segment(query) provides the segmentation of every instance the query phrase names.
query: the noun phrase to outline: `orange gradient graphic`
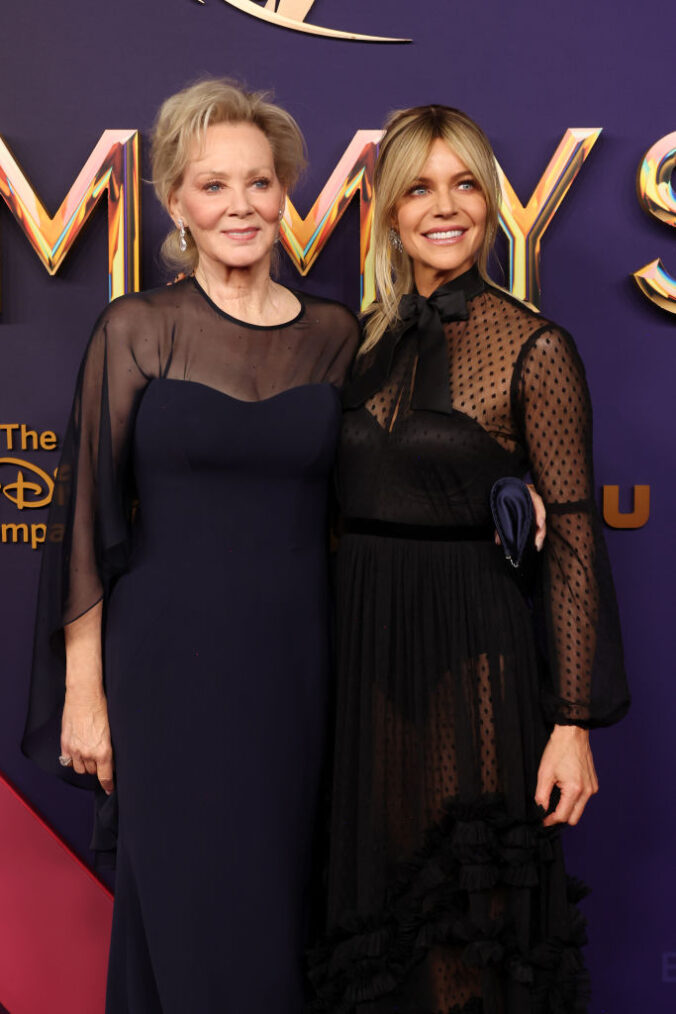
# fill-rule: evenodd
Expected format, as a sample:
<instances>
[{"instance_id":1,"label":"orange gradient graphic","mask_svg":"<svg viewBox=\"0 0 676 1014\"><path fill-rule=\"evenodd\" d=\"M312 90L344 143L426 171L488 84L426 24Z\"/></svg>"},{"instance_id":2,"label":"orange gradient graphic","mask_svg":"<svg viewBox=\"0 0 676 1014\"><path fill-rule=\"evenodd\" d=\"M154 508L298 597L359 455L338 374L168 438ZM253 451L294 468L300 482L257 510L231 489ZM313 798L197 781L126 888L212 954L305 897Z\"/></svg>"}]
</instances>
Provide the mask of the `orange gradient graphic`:
<instances>
[{"instance_id":1,"label":"orange gradient graphic","mask_svg":"<svg viewBox=\"0 0 676 1014\"><path fill-rule=\"evenodd\" d=\"M660 139L647 151L639 167L637 175L637 192L640 204L646 212L672 227L676 227L676 193L672 182L676 166L676 131ZM676 279L668 273L659 257L634 273L633 277L641 291L655 304L670 313L676 314Z\"/></svg>"},{"instance_id":2,"label":"orange gradient graphic","mask_svg":"<svg viewBox=\"0 0 676 1014\"><path fill-rule=\"evenodd\" d=\"M49 215L4 141L0 136L0 194L50 275L57 272L98 202L106 192L108 199L108 251L109 299L140 288L140 194L138 130L105 130L55 215Z\"/></svg>"},{"instance_id":3,"label":"orange gradient graphic","mask_svg":"<svg viewBox=\"0 0 676 1014\"><path fill-rule=\"evenodd\" d=\"M358 130L354 136L306 218L301 218L291 201L287 202L281 228L281 242L299 273L304 276L309 272L354 196L359 192L360 204L360 303L363 310L375 299L375 276L371 240L373 209L373 174L378 144L383 135L381 130Z\"/></svg>"},{"instance_id":4,"label":"orange gradient graphic","mask_svg":"<svg viewBox=\"0 0 676 1014\"><path fill-rule=\"evenodd\" d=\"M501 228L507 237L509 248L509 278L508 287L514 295L536 307L540 305L540 259L542 237L601 133L601 128L569 128L565 133L526 206L522 205L502 169L498 166L502 187L502 200L499 219Z\"/></svg>"}]
</instances>

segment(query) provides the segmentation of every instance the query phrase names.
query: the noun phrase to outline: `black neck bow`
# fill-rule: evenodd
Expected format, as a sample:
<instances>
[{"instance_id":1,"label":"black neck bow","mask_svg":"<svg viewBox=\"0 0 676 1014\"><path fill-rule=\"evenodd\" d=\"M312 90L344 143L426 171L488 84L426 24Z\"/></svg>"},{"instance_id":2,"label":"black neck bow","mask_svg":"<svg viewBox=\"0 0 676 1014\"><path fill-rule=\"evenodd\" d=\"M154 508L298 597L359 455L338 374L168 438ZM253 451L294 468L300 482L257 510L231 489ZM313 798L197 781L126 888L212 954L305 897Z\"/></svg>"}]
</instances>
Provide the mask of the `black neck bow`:
<instances>
[{"instance_id":1,"label":"black neck bow","mask_svg":"<svg viewBox=\"0 0 676 1014\"><path fill-rule=\"evenodd\" d=\"M412 410L438 411L448 414L453 413L447 342L443 324L453 321L468 319L465 288L453 282L439 288L428 299L415 292L403 296L399 306L399 325L382 337L375 350L373 360L363 373L352 380L345 394L344 403L347 408L360 406L384 385L391 371L395 352L402 339L411 332L418 345L418 356L411 402Z\"/></svg>"},{"instance_id":2,"label":"black neck bow","mask_svg":"<svg viewBox=\"0 0 676 1014\"><path fill-rule=\"evenodd\" d=\"M449 414L453 411L449 379L449 362L447 342L443 324L456 320L467 320L468 314L464 290L458 289L448 290L443 287L436 291L427 299L417 293L406 294L401 300L399 312L402 323L401 335L414 327L418 344L418 359L411 401L411 409L439 411Z\"/></svg>"}]
</instances>

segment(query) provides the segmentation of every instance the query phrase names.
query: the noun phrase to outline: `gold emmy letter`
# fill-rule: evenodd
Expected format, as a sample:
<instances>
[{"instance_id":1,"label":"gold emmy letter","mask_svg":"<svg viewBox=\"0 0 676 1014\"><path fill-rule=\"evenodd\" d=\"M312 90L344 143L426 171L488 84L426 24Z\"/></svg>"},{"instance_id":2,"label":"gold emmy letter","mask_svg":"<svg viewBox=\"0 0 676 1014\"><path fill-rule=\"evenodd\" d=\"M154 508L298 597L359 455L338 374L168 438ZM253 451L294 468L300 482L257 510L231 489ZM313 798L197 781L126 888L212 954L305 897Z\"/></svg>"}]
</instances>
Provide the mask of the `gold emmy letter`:
<instances>
[{"instance_id":1,"label":"gold emmy letter","mask_svg":"<svg viewBox=\"0 0 676 1014\"><path fill-rule=\"evenodd\" d=\"M673 175L676 170L676 131L660 139L647 151L639 167L637 178L637 192L640 204L646 212L668 225L676 228L676 193L672 181ZM676 279L668 273L662 261L658 258L634 273L634 278L641 291L656 305L670 313L676 314Z\"/></svg>"},{"instance_id":2,"label":"gold emmy letter","mask_svg":"<svg viewBox=\"0 0 676 1014\"><path fill-rule=\"evenodd\" d=\"M509 252L509 289L519 298L537 308L540 304L540 276L539 269L542 237L601 133L601 128L569 128L565 133L526 206L521 204L503 170L498 166L502 187L502 200L499 219L500 225L508 240Z\"/></svg>"},{"instance_id":3,"label":"gold emmy letter","mask_svg":"<svg viewBox=\"0 0 676 1014\"><path fill-rule=\"evenodd\" d=\"M56 274L97 203L106 193L108 198L108 293L110 299L140 288L140 251L138 130L105 130L55 215L49 215L4 141L0 138L0 194L49 274Z\"/></svg>"}]
</instances>

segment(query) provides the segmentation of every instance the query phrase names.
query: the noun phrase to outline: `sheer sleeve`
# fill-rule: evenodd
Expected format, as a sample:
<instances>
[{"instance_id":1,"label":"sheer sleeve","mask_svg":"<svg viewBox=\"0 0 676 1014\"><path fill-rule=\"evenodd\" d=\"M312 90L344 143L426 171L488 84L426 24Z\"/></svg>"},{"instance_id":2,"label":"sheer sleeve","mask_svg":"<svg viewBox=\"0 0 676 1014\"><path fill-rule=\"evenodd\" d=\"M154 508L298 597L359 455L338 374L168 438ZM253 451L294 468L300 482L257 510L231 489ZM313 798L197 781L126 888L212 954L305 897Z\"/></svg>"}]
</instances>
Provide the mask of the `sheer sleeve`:
<instances>
[{"instance_id":1,"label":"sheer sleeve","mask_svg":"<svg viewBox=\"0 0 676 1014\"><path fill-rule=\"evenodd\" d=\"M574 724L589 728L612 724L624 715L629 705L617 606L609 561L595 499L592 457L592 414L584 369L572 339L564 332L550 326L535 333L524 345L516 367L513 385L514 408L528 453L533 480L547 508L547 537L543 553L540 605L544 618L549 668L548 684L543 689L543 708L549 723Z\"/></svg>"},{"instance_id":2,"label":"sheer sleeve","mask_svg":"<svg viewBox=\"0 0 676 1014\"><path fill-rule=\"evenodd\" d=\"M79 785L95 784L95 779L78 775L58 764L61 715L64 700L65 670L64 626L85 613L108 594L116 577L125 569L128 556L133 485L130 464L130 440L136 408L149 377L141 365L134 345L138 330L138 313L133 300L126 297L108 307L96 325L79 372L72 410L63 444L43 552L38 598L28 716L22 746L25 753L45 769Z\"/></svg>"},{"instance_id":3,"label":"sheer sleeve","mask_svg":"<svg viewBox=\"0 0 676 1014\"><path fill-rule=\"evenodd\" d=\"M332 355L326 371L325 380L339 389L343 388L349 376L350 371L361 337L361 330L359 322L352 312L346 307L336 302L332 307L332 313L330 321L330 329L337 335L332 345Z\"/></svg>"}]
</instances>

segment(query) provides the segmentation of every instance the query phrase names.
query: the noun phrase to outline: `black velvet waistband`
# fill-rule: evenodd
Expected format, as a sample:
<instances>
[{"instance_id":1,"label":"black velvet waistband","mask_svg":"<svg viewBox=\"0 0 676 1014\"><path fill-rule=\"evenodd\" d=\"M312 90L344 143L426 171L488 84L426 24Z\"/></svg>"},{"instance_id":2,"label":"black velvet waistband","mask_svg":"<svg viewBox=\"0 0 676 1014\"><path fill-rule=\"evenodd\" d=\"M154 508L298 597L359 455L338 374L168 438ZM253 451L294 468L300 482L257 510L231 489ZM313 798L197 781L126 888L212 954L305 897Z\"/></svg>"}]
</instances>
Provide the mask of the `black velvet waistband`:
<instances>
[{"instance_id":1,"label":"black velvet waistband","mask_svg":"<svg viewBox=\"0 0 676 1014\"><path fill-rule=\"evenodd\" d=\"M443 526L439 525L415 525L360 518L344 518L340 530L345 534L358 534L392 538L431 541L457 542L462 541L491 541L494 536L493 526L471 525Z\"/></svg>"}]
</instances>

